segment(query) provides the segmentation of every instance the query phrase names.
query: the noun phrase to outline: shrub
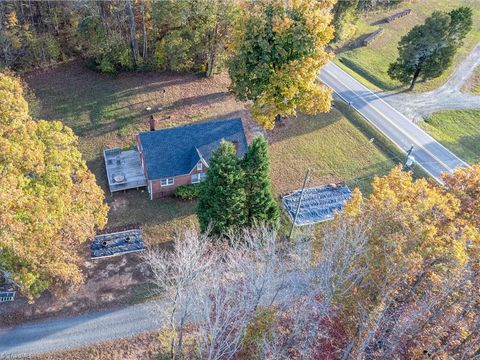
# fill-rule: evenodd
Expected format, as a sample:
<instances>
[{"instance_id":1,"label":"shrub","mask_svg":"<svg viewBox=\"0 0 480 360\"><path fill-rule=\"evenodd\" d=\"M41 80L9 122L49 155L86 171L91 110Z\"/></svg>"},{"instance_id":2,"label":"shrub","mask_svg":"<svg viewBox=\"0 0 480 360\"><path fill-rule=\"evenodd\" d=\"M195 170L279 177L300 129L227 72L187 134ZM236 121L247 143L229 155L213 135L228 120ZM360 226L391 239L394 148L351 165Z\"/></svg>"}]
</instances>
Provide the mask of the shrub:
<instances>
[{"instance_id":1,"label":"shrub","mask_svg":"<svg viewBox=\"0 0 480 360\"><path fill-rule=\"evenodd\" d=\"M193 184L189 185L183 185L178 187L175 191L174 195L179 198L185 200L192 200L197 198L199 194L199 192L200 184Z\"/></svg>"}]
</instances>

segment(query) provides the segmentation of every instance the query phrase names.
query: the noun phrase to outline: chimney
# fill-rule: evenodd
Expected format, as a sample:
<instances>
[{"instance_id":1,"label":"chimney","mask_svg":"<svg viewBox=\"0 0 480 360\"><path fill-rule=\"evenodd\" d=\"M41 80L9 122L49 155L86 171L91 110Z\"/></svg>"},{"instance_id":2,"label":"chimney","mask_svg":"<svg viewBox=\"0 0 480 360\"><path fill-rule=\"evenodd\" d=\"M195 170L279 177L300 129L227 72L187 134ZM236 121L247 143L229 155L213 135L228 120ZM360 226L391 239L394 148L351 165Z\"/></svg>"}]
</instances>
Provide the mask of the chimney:
<instances>
[{"instance_id":1,"label":"chimney","mask_svg":"<svg viewBox=\"0 0 480 360\"><path fill-rule=\"evenodd\" d=\"M155 131L155 121L156 123L154 116L152 115L150 115L149 122L150 127L150 131Z\"/></svg>"},{"instance_id":2,"label":"chimney","mask_svg":"<svg viewBox=\"0 0 480 360\"><path fill-rule=\"evenodd\" d=\"M238 154L238 152L239 142L237 140L233 140L232 143L234 145L236 153Z\"/></svg>"}]
</instances>

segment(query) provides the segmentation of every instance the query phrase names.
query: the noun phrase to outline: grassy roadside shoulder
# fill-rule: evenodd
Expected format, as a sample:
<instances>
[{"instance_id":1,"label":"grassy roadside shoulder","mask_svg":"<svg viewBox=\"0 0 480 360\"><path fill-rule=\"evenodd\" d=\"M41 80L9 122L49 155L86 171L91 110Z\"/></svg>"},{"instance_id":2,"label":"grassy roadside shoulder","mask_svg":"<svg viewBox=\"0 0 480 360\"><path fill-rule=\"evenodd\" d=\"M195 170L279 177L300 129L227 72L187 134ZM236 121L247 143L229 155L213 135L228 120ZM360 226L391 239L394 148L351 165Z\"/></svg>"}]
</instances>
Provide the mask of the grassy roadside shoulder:
<instances>
[{"instance_id":1,"label":"grassy roadside shoulder","mask_svg":"<svg viewBox=\"0 0 480 360\"><path fill-rule=\"evenodd\" d=\"M420 123L421 127L428 132L441 143L467 162L471 164L480 162L480 110L451 110L434 113L425 120Z\"/></svg>"}]
</instances>

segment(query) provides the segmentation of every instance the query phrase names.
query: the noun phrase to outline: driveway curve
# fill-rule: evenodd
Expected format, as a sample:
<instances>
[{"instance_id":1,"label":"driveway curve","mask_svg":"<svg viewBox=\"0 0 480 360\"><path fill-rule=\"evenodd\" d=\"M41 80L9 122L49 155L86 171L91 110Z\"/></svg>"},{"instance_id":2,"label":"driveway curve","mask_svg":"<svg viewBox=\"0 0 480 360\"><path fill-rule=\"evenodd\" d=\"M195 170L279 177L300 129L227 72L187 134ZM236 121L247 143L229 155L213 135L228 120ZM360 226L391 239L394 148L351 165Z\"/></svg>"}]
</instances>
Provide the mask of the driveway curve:
<instances>
[{"instance_id":1,"label":"driveway curve","mask_svg":"<svg viewBox=\"0 0 480 360\"><path fill-rule=\"evenodd\" d=\"M378 93L378 95L409 118L416 122L420 121L435 112L446 110L480 109L480 95L463 94L460 90L465 82L469 79L477 66L480 66L480 43L478 43L464 61L462 61L449 78L442 86L435 90L429 92L419 93L411 93L407 92L397 93Z\"/></svg>"}]
</instances>

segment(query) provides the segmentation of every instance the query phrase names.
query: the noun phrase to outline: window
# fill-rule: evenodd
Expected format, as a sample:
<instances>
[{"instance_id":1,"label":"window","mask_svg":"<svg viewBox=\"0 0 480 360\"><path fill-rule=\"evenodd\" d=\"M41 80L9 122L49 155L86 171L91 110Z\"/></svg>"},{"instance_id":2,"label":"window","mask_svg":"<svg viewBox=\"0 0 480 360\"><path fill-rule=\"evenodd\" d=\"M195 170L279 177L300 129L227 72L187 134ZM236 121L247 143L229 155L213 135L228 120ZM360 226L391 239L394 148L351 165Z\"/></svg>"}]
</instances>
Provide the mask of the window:
<instances>
[{"instance_id":1,"label":"window","mask_svg":"<svg viewBox=\"0 0 480 360\"><path fill-rule=\"evenodd\" d=\"M170 186L174 184L174 178L168 178L164 179L161 179L161 186Z\"/></svg>"},{"instance_id":2,"label":"window","mask_svg":"<svg viewBox=\"0 0 480 360\"><path fill-rule=\"evenodd\" d=\"M193 174L191 178L191 183L193 184L198 183L202 181L203 181L206 176L206 174L204 173L196 173L198 174Z\"/></svg>"},{"instance_id":3,"label":"window","mask_svg":"<svg viewBox=\"0 0 480 360\"><path fill-rule=\"evenodd\" d=\"M199 183L200 181L200 174L193 174L191 178L191 182L192 184Z\"/></svg>"},{"instance_id":4,"label":"window","mask_svg":"<svg viewBox=\"0 0 480 360\"><path fill-rule=\"evenodd\" d=\"M199 164L198 162L196 167L197 171L202 171L203 169L203 164L200 160Z\"/></svg>"}]
</instances>

